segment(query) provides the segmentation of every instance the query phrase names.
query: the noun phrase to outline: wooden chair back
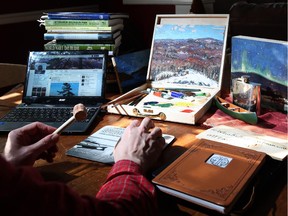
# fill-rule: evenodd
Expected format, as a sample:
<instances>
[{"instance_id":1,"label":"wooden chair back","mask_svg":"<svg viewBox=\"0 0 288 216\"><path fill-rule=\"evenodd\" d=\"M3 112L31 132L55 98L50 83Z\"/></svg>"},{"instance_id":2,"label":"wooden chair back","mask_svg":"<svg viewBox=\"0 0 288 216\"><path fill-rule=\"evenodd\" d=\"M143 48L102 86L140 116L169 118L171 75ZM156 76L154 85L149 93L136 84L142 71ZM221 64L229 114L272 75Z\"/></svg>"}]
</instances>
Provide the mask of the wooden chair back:
<instances>
[{"instance_id":1,"label":"wooden chair back","mask_svg":"<svg viewBox=\"0 0 288 216\"><path fill-rule=\"evenodd\" d=\"M23 83L24 83L25 79L26 71L27 67L26 65L18 64L4 63L0 63L0 95L4 94L5 93L18 84Z\"/></svg>"}]
</instances>

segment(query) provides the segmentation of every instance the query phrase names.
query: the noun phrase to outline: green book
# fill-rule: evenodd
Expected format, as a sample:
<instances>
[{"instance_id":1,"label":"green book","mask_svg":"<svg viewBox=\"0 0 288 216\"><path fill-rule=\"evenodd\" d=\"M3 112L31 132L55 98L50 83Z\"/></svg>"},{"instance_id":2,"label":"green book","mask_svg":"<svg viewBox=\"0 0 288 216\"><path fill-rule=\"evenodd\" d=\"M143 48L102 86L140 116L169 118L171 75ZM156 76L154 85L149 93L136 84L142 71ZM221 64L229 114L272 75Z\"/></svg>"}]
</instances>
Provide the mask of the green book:
<instances>
[{"instance_id":1,"label":"green book","mask_svg":"<svg viewBox=\"0 0 288 216\"><path fill-rule=\"evenodd\" d=\"M84 44L66 43L58 43L53 41L47 42L49 43L44 44L44 49L47 50L105 50L112 51L115 49L115 45L113 44L88 44L82 43Z\"/></svg>"},{"instance_id":2,"label":"green book","mask_svg":"<svg viewBox=\"0 0 288 216\"><path fill-rule=\"evenodd\" d=\"M67 26L76 27L106 27L113 26L119 24L123 24L123 19L119 19L103 20L64 20L50 19L46 19L44 22L45 27L69 27Z\"/></svg>"},{"instance_id":3,"label":"green book","mask_svg":"<svg viewBox=\"0 0 288 216\"><path fill-rule=\"evenodd\" d=\"M124 26L123 24L116 24L118 25L110 26L105 26L107 27L101 26L91 26L93 25L87 26L72 26L74 25L66 26L45 26L45 29L50 32L75 32L80 31L78 32L89 30L87 31L91 31L92 30L102 32L100 31L107 32L112 32L119 31L123 30Z\"/></svg>"}]
</instances>

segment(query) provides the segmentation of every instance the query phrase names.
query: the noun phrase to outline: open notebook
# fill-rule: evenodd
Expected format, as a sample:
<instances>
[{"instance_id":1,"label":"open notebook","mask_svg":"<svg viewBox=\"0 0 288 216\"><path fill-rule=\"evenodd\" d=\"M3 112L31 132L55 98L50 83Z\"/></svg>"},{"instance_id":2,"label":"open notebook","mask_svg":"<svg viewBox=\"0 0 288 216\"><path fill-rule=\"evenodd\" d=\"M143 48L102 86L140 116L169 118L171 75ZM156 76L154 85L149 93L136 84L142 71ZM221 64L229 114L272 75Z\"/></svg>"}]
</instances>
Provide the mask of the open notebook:
<instances>
[{"instance_id":1,"label":"open notebook","mask_svg":"<svg viewBox=\"0 0 288 216\"><path fill-rule=\"evenodd\" d=\"M59 127L64 122L71 117L73 108L77 103L83 103L88 111L88 116L86 120L74 123L65 129L63 133L82 133L87 132L100 110L100 106L105 102L105 81L107 57L107 51L102 51L31 51L29 54L27 69L26 79L23 92L22 103L12 110L0 120L0 132L7 132L35 121L39 121L55 127Z\"/></svg>"}]
</instances>

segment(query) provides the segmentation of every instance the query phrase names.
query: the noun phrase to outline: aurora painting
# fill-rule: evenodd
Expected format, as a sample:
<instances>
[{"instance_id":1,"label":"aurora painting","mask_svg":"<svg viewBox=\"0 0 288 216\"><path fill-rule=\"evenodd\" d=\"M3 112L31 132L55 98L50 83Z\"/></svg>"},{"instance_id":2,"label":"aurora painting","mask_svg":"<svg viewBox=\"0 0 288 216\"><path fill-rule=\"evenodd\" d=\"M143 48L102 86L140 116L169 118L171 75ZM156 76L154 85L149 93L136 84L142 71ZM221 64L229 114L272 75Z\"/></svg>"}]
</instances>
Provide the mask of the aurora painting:
<instances>
[{"instance_id":1,"label":"aurora painting","mask_svg":"<svg viewBox=\"0 0 288 216\"><path fill-rule=\"evenodd\" d=\"M287 60L288 43L284 41L280 41L267 39L243 36L236 36L232 38L231 65L231 77L232 79L241 77L243 75L249 75L251 83L252 82L261 84L261 107L281 111L287 112L288 103L287 100Z\"/></svg>"}]
</instances>

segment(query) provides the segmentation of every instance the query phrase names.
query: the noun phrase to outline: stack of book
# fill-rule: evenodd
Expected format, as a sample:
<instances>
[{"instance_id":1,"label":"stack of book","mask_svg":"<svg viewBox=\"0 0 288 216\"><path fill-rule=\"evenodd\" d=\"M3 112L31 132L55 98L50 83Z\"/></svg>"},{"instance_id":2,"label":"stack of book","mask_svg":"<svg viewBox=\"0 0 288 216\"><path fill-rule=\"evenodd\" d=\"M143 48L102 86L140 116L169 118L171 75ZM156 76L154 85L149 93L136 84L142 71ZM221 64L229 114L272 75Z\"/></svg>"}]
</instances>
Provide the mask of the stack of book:
<instances>
[{"instance_id":1,"label":"stack of book","mask_svg":"<svg viewBox=\"0 0 288 216\"><path fill-rule=\"evenodd\" d=\"M128 14L120 13L109 13L75 12L49 12L40 17L40 26L44 26L46 31L44 34L44 40L48 42L44 44L44 50L108 50L111 56L117 55L118 50L121 43L122 35L121 33L124 28L124 20L130 17Z\"/></svg>"}]
</instances>

